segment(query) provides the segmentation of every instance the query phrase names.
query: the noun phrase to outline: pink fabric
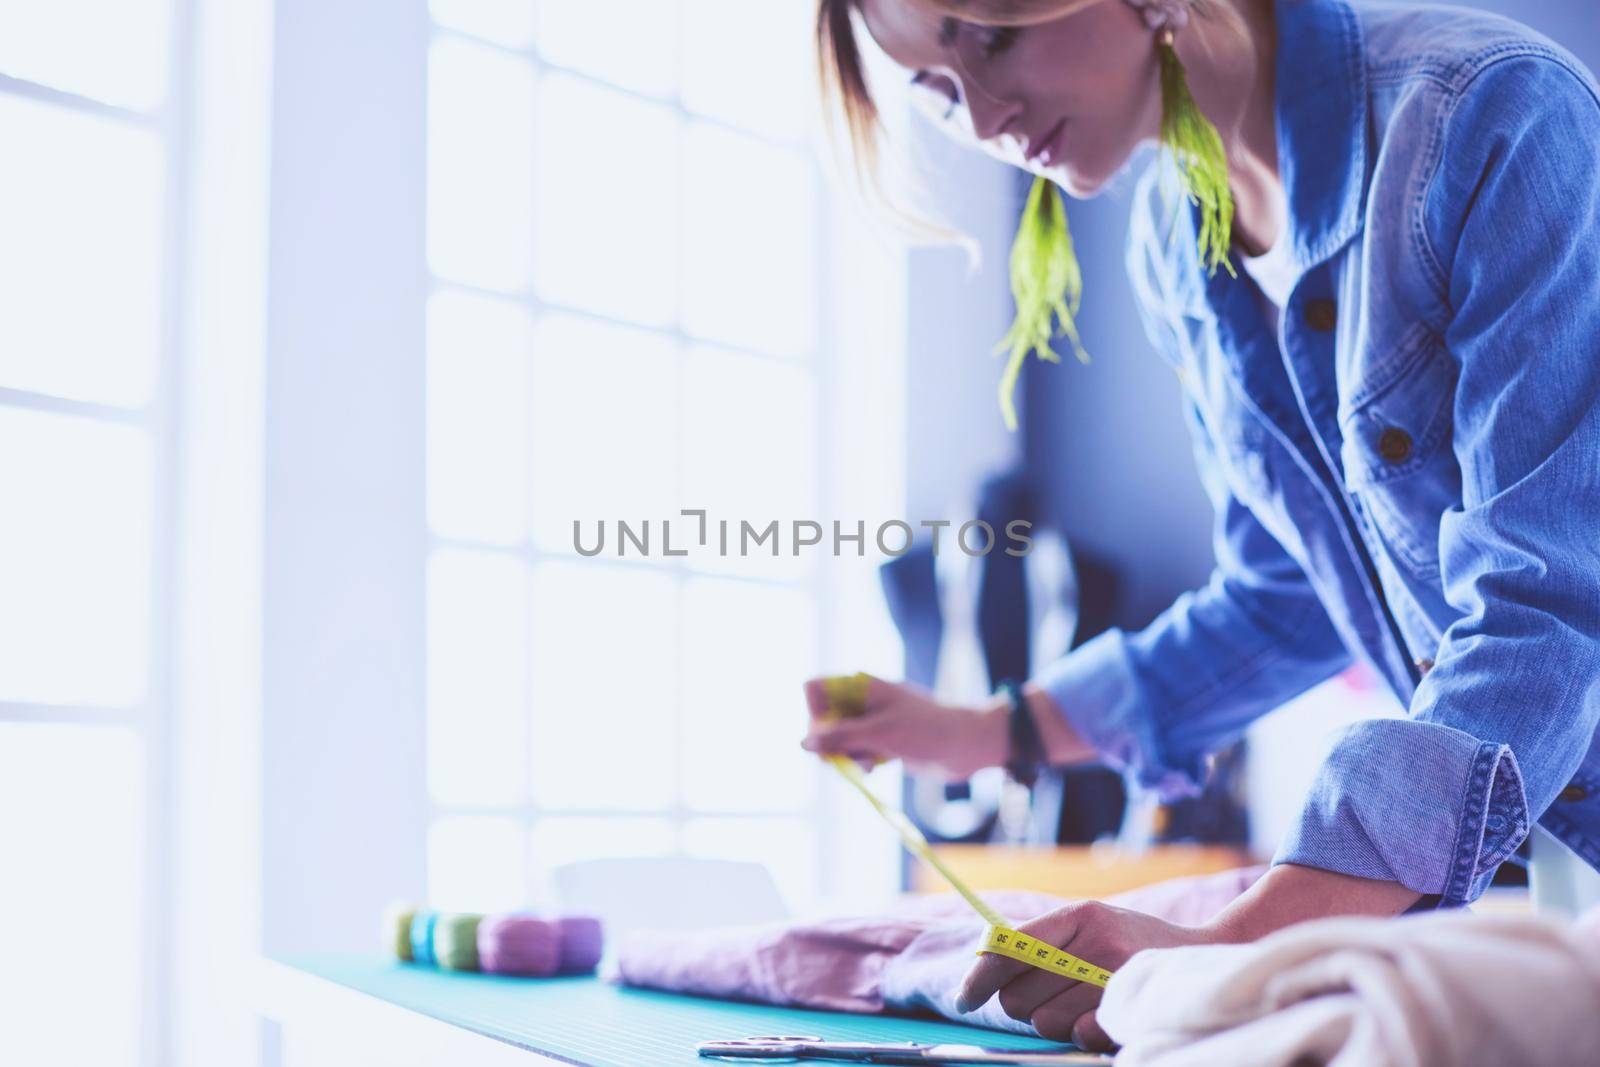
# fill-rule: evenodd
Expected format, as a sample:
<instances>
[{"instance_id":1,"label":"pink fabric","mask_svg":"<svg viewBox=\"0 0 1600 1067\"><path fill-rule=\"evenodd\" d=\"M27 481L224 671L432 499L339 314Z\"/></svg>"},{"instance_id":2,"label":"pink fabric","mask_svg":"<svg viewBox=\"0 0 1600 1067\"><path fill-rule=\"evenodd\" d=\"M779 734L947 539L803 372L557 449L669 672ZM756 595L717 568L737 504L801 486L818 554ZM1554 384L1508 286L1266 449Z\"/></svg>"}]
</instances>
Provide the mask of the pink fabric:
<instances>
[{"instance_id":1,"label":"pink fabric","mask_svg":"<svg viewBox=\"0 0 1600 1067\"><path fill-rule=\"evenodd\" d=\"M1002 1028L1027 1031L1027 1026L1008 1019L991 1004L998 1017L959 1016L952 1003L960 977L968 969L982 922L958 896L905 897L883 915L683 933L641 933L623 937L610 978L625 984L709 996L754 1000L772 1004L861 1013L925 1009ZM1261 876L1264 866L1158 884L1109 898L1107 902L1186 924L1207 921ZM1017 923L1029 920L1070 901L1043 893L1011 891L983 894L992 907Z\"/></svg>"}]
</instances>

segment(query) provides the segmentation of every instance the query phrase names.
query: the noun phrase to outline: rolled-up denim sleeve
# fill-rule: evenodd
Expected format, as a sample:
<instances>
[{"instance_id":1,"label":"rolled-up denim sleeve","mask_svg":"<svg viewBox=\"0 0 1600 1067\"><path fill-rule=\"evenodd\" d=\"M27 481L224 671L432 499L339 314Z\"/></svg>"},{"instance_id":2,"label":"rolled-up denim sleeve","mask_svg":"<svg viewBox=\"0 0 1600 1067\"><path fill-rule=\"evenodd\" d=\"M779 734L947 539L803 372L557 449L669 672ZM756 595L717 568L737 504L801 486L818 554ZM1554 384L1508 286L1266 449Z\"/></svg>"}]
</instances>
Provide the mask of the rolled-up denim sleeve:
<instances>
[{"instance_id":1,"label":"rolled-up denim sleeve","mask_svg":"<svg viewBox=\"0 0 1600 1067\"><path fill-rule=\"evenodd\" d=\"M1186 399L1185 406L1200 472L1215 511L1213 542L1217 563L1206 586L1184 594L1143 630L1131 634L1113 628L1046 668L1035 680L1053 699L1079 735L1139 785L1169 798L1194 793L1205 776L1205 756L1236 739L1250 722L1347 666L1351 658L1301 568L1227 487L1198 408Z\"/></svg>"},{"instance_id":2,"label":"rolled-up denim sleeve","mask_svg":"<svg viewBox=\"0 0 1600 1067\"><path fill-rule=\"evenodd\" d=\"M1591 83L1556 58L1517 56L1492 63L1463 91L1447 126L1443 155L1424 210L1428 246L1452 315L1443 340L1460 367L1454 406L1453 446L1462 474L1462 501L1442 516L1439 547L1444 595L1460 615L1444 632L1432 669L1423 676L1405 719L1355 724L1337 739L1294 830L1275 859L1402 883L1446 907L1474 900L1577 769L1600 721L1600 271L1600 106Z\"/></svg>"}]
</instances>

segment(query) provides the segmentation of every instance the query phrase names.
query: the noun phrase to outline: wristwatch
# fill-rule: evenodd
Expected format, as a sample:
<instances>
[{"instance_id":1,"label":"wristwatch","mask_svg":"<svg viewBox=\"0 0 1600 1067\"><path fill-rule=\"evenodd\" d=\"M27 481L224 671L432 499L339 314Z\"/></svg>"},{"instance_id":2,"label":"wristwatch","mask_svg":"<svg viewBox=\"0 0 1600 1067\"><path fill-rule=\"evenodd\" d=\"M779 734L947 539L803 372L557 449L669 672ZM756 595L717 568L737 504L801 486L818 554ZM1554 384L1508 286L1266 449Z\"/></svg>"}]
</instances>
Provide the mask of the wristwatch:
<instances>
[{"instance_id":1,"label":"wristwatch","mask_svg":"<svg viewBox=\"0 0 1600 1067\"><path fill-rule=\"evenodd\" d=\"M1023 695L1020 683L1007 679L1000 683L999 689L1008 696L1010 703L1008 756L1004 766L1009 776L1018 783L1031 787L1037 779L1039 765L1046 762L1043 744L1031 711Z\"/></svg>"}]
</instances>

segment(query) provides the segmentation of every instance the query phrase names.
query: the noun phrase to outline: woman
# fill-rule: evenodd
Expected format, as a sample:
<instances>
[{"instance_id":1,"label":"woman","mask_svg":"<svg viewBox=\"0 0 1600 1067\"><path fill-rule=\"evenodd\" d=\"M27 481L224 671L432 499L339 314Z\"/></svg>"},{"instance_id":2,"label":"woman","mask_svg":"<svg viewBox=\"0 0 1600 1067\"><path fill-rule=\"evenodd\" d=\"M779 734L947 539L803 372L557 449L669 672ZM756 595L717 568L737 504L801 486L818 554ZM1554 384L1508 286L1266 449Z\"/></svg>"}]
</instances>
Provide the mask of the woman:
<instances>
[{"instance_id":1,"label":"woman","mask_svg":"<svg viewBox=\"0 0 1600 1067\"><path fill-rule=\"evenodd\" d=\"M1518 24L1463 9L1393 6L1370 10L1328 0L820 0L821 62L859 144L869 149L877 125L855 35L864 32L985 149L1082 198L1095 194L1172 121L1178 72L1226 154L1221 210L1192 172L1207 161L1197 139L1158 159L1138 185L1127 261L1150 338L1180 374L1201 473L1216 507L1217 568L1207 587L1182 597L1141 633L1108 632L1049 667L1021 692L1052 763L1105 760L1167 796L1193 788L1211 752L1236 738L1249 722L1360 658L1383 677L1409 711L1405 718L1362 722L1340 734L1270 872L1208 926L1190 929L1096 904L1068 907L1027 924L1023 930L1113 970L1141 948L1252 939L1301 920L1336 914L1383 915L1470 903L1533 828L1535 869L1591 879L1600 860L1600 249L1600 109L1593 80L1570 55ZM957 778L1007 760L1009 705L948 707L907 686L874 682L864 718L834 724L817 719L805 743L812 751L903 759ZM968 977L962 1000L972 1006L998 992L1007 1012L1051 1036L1104 1046L1093 1012L1100 990L986 955ZM1198 241L1221 221L1226 241Z\"/></svg>"}]
</instances>

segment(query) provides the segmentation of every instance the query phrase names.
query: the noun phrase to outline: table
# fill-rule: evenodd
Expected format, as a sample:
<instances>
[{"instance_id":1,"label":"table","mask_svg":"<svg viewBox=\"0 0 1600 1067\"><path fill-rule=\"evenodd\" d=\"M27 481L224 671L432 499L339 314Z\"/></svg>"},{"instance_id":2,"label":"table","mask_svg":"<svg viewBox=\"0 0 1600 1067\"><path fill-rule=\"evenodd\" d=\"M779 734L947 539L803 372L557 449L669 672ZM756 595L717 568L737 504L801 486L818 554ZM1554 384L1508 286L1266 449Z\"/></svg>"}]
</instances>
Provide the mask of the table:
<instances>
[{"instance_id":1,"label":"table","mask_svg":"<svg viewBox=\"0 0 1600 1067\"><path fill-rule=\"evenodd\" d=\"M931 1019L829 1013L700 998L619 987L592 977L524 979L442 971L368 956L317 956L265 961L258 994L263 1016L279 1024L282 1067L325 1067L370 1064L396 1067L447 1064L451 1067L530 1067L541 1064L579 1064L588 1067L708 1067L693 1049L700 1041L768 1034L809 1034L843 1040L957 1042L1026 1049L1061 1048L1049 1042Z\"/></svg>"}]
</instances>

